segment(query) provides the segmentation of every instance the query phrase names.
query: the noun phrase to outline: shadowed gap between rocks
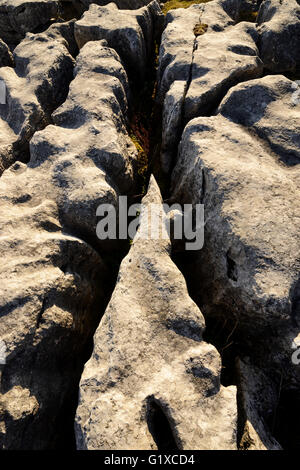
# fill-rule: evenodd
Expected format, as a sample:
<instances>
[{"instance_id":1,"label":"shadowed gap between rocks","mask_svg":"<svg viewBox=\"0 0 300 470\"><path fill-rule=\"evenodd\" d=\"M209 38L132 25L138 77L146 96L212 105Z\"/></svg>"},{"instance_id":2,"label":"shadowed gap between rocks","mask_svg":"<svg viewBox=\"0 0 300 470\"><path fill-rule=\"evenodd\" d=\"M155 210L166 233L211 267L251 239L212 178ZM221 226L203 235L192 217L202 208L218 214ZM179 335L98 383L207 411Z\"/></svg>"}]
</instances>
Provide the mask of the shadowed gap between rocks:
<instances>
[{"instance_id":1,"label":"shadowed gap between rocks","mask_svg":"<svg viewBox=\"0 0 300 470\"><path fill-rule=\"evenodd\" d=\"M162 172L160 157L161 149L162 105L155 100L157 89L154 81L151 98L152 102L150 123L147 128L143 125L145 114L141 113L139 108L144 99L137 99L138 121L135 116L131 123L134 135L138 137L138 144L144 148L148 149L147 167L143 174L143 195L151 173L153 173L158 183L163 198L167 203L170 196L171 180L172 171L175 164L175 158L168 174ZM235 369L234 364L238 349L237 347L236 324L226 321L222 317L218 320L207 318L202 310L205 318L206 326L203 340L212 344L218 349L222 359L221 384L225 386L236 385ZM173 450L178 448L172 432L171 426L163 410L152 398L148 403L147 421L149 429L159 450ZM200 308L199 299L195 298L189 277L189 262L194 262L194 253L184 251L177 253L173 246L172 259L185 277L190 295ZM212 103L211 107L205 115L209 116L213 115L226 94L228 90L226 90L217 102ZM185 95L186 97L192 78L192 72L193 62L192 60ZM149 90L142 90L140 97L150 96ZM185 127L184 116L182 106L182 121L181 136ZM155 45L156 55L153 60L157 61L157 50L159 46L158 40ZM234 268L228 259L228 270L234 272ZM196 48L196 36L195 34L194 48L193 53ZM237 85L238 81L231 86Z\"/></svg>"},{"instance_id":2,"label":"shadowed gap between rocks","mask_svg":"<svg viewBox=\"0 0 300 470\"><path fill-rule=\"evenodd\" d=\"M274 436L281 444L285 450L299 450L300 434L297 418L300 412L300 403L299 392L296 390L280 390L279 400L273 422L273 430Z\"/></svg>"},{"instance_id":3,"label":"shadowed gap between rocks","mask_svg":"<svg viewBox=\"0 0 300 470\"><path fill-rule=\"evenodd\" d=\"M157 446L157 450L159 451L176 450L180 448L177 445L172 431L172 427L163 409L159 403L152 397L149 397L147 405L147 422L148 428Z\"/></svg>"},{"instance_id":4,"label":"shadowed gap between rocks","mask_svg":"<svg viewBox=\"0 0 300 470\"><path fill-rule=\"evenodd\" d=\"M170 188L169 179L171 172L167 177L162 174L159 163L161 139L161 107L154 102L156 88L155 73L155 62L157 55L158 38L156 41L153 56L149 65L149 79L143 88L136 91L130 118L130 129L131 137L137 148L140 156L139 167L139 180L140 193L135 196L135 202L139 202L146 190L150 174L154 173L160 186L164 198L168 197ZM219 320L206 318L206 331L204 337L206 341L216 346L221 355L223 364L221 381L224 386L236 384L234 368L234 361L239 351L238 336L238 324L224 320L225 316ZM159 450L166 450L179 449L172 433L172 428L161 406L153 400L149 400L147 415L148 426ZM70 431L73 427L74 417L78 399L77 393L78 389L78 383L74 384L74 391L66 402L66 412L59 425L64 427L66 434L66 441L61 443L61 447L75 448L74 433ZM124 247L114 256L108 255L106 260L111 269L107 290L107 305L114 288L120 264L129 249L129 244ZM190 278L187 259L190 253L179 253L173 252L173 260L185 277L192 298L194 297L193 293L192 282ZM288 394L282 394L278 410L278 416L276 421L274 434L282 435L278 429L282 429L281 423L286 423L286 411L291 412L288 408ZM235 270L234 261L227 255L228 276L235 281ZM93 343L92 338L85 352L84 362L88 361L93 349ZM207 116L212 115L220 102L213 105ZM95 330L98 325L106 308L99 313L99 318ZM200 307L199 299L195 299ZM91 240L85 240L91 245Z\"/></svg>"},{"instance_id":5,"label":"shadowed gap between rocks","mask_svg":"<svg viewBox=\"0 0 300 470\"><path fill-rule=\"evenodd\" d=\"M47 22L27 31L34 34L43 33L52 25L59 22L65 22L69 21L73 19L79 19L87 8L88 10L88 6L84 7L83 4L79 3L75 1L62 0L57 3L57 12L56 16L50 19ZM23 37L13 43L7 43L12 52L17 46L25 37L26 32ZM24 6L23 11L19 9L19 14L26 10ZM2 37L1 32L0 37Z\"/></svg>"},{"instance_id":6,"label":"shadowed gap between rocks","mask_svg":"<svg viewBox=\"0 0 300 470\"><path fill-rule=\"evenodd\" d=\"M135 202L140 202L142 198L146 193L150 177L152 173L155 175L163 195L167 194L167 187L166 182L160 168L161 131L162 123L162 106L155 101L157 90L157 72L159 53L162 31L160 31L155 36L150 59L148 63L145 82L141 85L132 83L131 88L135 90L129 117L129 134L139 153L138 172L140 193L135 196Z\"/></svg>"},{"instance_id":7,"label":"shadowed gap between rocks","mask_svg":"<svg viewBox=\"0 0 300 470\"><path fill-rule=\"evenodd\" d=\"M225 386L237 385L235 369L235 358L242 352L243 348L239 341L239 324L238 320L233 320L229 312L222 311L222 316L210 316L205 310L199 297L197 285L195 285L193 271L192 267L195 261L195 252L177 251L173 246L172 259L185 278L190 296L200 309L204 316L206 325L203 337L204 341L210 343L216 347L222 359L221 384ZM228 256L228 273L229 277L235 275L234 266L233 262ZM198 281L201 283L201 279Z\"/></svg>"},{"instance_id":8,"label":"shadowed gap between rocks","mask_svg":"<svg viewBox=\"0 0 300 470\"><path fill-rule=\"evenodd\" d=\"M204 335L204 339L215 346L218 350L222 358L222 369L221 382L224 386L233 385L238 386L235 367L235 361L237 357L247 353L247 347L241 341L243 334L241 336L239 321L230 319L231 315L227 315L225 309L222 313L222 316L216 317L210 316L202 307L201 300L196 293L197 289L194 284L193 274L191 268L195 259L195 254L179 251L173 246L173 250L172 259L183 274L186 280L190 296L197 304L201 310L205 318L206 324L206 330ZM289 423L293 421L293 412L299 409L299 401L297 397L297 393L290 390L278 393L278 402L275 411L267 423L273 435L285 449L299 448L299 433L294 425L289 427ZM227 277L233 281L237 280L237 276L235 263L228 252L227 257ZM231 87L235 86L239 81L231 85L224 93L218 102L213 103L211 107L204 116L214 116L219 105ZM299 286L296 286L293 298L292 314L295 318L295 311L298 311L300 303ZM163 175L166 190L163 194L166 199L169 195L168 190L170 187L170 179L176 158L174 154L173 162L168 175ZM239 404L238 445L240 444L243 421L241 406ZM255 21L257 15L253 15L253 19L241 17L239 21ZM294 80L298 78L298 73L292 76L286 73L284 74L288 78ZM270 72L265 68L262 76L271 75L275 75L274 72ZM280 389L280 377L276 377L275 381ZM187 123L183 121L180 136L182 136L183 129ZM162 180L156 176L159 183ZM197 282L201 282L201 277Z\"/></svg>"},{"instance_id":9,"label":"shadowed gap between rocks","mask_svg":"<svg viewBox=\"0 0 300 470\"><path fill-rule=\"evenodd\" d=\"M129 81L130 88L132 92L132 101L129 105L128 133L138 152L138 170L137 193L129 198L128 204L135 203L140 203L146 192L151 174L156 163L155 158L160 153L161 127L161 107L155 103L155 97L157 84L156 76L158 53L162 31L158 31L154 38L152 49L148 63L145 82L141 84ZM168 419L160 406L153 400L149 400L147 411L147 420L150 431L159 449L177 449ZM106 289L108 294L104 306L98 314L98 319L95 325L95 332L105 312L115 287L120 266L122 261L128 253L131 240L118 241L118 248L112 253L101 254L104 263L110 267L110 271ZM68 402L68 430L70 447L75 449L74 420L78 403L79 379L74 386L74 392ZM81 373L85 364L91 357L94 347L93 334L87 345ZM97 251L93 240L84 233L79 233L81 239L89 244Z\"/></svg>"},{"instance_id":10,"label":"shadowed gap between rocks","mask_svg":"<svg viewBox=\"0 0 300 470\"><path fill-rule=\"evenodd\" d=\"M238 421L237 426L237 444L239 449L245 450L252 444L251 437L248 443L245 433L245 424L247 420L242 397L237 369L237 360L241 357L249 357L249 353L253 348L253 340L247 331L247 326L241 325L238 318L234 319L227 306L219 307L218 312L212 310L208 313L199 296L199 289L195 282L195 274L192 268L196 255L192 252L177 251L173 249L172 258L175 263L184 276L186 281L190 297L195 301L204 315L206 327L203 336L204 341L213 344L217 349L222 359L221 384L225 386L235 385L238 391L237 396ZM275 396L269 405L269 410L265 409L260 416L269 432L285 450L299 450L300 435L295 417L300 410L299 392L296 385L291 384L284 371L274 365L268 363L272 370L268 371L273 382ZM256 347L253 353L253 362L259 364L264 354L264 345L269 332L262 327L261 331L257 330ZM292 313L295 322L299 321L300 307L299 282L293 287ZM234 280L236 275L234 263L228 254L227 259L228 278ZM198 279L198 283L202 281Z\"/></svg>"}]
</instances>

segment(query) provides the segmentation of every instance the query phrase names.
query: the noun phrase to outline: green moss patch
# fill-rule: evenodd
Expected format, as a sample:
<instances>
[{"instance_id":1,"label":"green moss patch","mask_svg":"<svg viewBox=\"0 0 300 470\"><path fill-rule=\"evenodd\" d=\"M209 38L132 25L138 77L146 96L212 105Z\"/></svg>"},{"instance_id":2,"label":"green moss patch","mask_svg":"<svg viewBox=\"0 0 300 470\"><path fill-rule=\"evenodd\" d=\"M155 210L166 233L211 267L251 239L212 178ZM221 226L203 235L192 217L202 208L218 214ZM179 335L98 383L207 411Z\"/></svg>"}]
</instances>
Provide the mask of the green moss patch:
<instances>
[{"instance_id":1,"label":"green moss patch","mask_svg":"<svg viewBox=\"0 0 300 470\"><path fill-rule=\"evenodd\" d=\"M204 34L207 30L208 29L208 25L204 23L197 23L195 26L193 31L195 36L197 37Z\"/></svg>"},{"instance_id":2,"label":"green moss patch","mask_svg":"<svg viewBox=\"0 0 300 470\"><path fill-rule=\"evenodd\" d=\"M164 5L162 9L163 13L165 14L170 10L180 8L187 8L194 4L198 4L205 3L212 0L168 0Z\"/></svg>"},{"instance_id":3,"label":"green moss patch","mask_svg":"<svg viewBox=\"0 0 300 470\"><path fill-rule=\"evenodd\" d=\"M258 12L256 11L241 11L239 17L239 22L245 21L250 22L256 23L257 21Z\"/></svg>"}]
</instances>

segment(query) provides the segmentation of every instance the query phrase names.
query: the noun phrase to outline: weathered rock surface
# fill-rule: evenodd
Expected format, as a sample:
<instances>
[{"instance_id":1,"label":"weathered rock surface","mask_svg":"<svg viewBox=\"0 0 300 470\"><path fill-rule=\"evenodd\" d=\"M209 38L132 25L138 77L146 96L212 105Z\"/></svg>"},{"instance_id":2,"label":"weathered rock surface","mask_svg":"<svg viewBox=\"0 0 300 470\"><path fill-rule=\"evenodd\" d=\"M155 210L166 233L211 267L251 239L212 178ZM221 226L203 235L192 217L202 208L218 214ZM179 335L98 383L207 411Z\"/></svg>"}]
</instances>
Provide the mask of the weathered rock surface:
<instances>
[{"instance_id":1,"label":"weathered rock surface","mask_svg":"<svg viewBox=\"0 0 300 470\"><path fill-rule=\"evenodd\" d=\"M176 80L181 80L188 81L190 76L190 70L193 59L193 53L199 41L199 48L201 48L201 34L196 41L194 30L195 26L200 23L207 26L207 31L205 34L214 32L216 33L224 31L227 27L235 25L238 16L244 2L239 0L215 0L202 4L196 4L186 9L179 9L168 11L166 18L166 26L162 36L160 51L158 77L159 84L158 89L158 96L161 101L172 84ZM218 54L218 50L215 50L215 54Z\"/></svg>"},{"instance_id":2,"label":"weathered rock surface","mask_svg":"<svg viewBox=\"0 0 300 470\"><path fill-rule=\"evenodd\" d=\"M56 0L0 0L0 36L4 41L13 46L14 46L23 38L27 32L38 32L38 28L45 28L52 21L58 17L59 11L59 2Z\"/></svg>"},{"instance_id":3,"label":"weathered rock surface","mask_svg":"<svg viewBox=\"0 0 300 470\"><path fill-rule=\"evenodd\" d=\"M119 9L137 9L142 7L150 3L153 0L114 0L113 4L114 3L115 3ZM94 4L102 6L108 5L106 4L111 3L110 0L79 0L85 8L86 9L88 8L90 4Z\"/></svg>"},{"instance_id":4,"label":"weathered rock surface","mask_svg":"<svg viewBox=\"0 0 300 470\"><path fill-rule=\"evenodd\" d=\"M232 18L238 14L233 6L235 2L215 1L202 5L195 5L185 10L181 9L169 12L167 16L167 26L163 34L160 51L159 80L159 98L163 103L162 161L164 172L169 171L184 125L195 117L211 114L229 89L237 83L262 76L263 65L258 55L256 44L258 37L255 27L252 23L243 22L235 25ZM207 31L198 36L197 25L206 25ZM224 10L224 7L233 15L229 16Z\"/></svg>"},{"instance_id":5,"label":"weathered rock surface","mask_svg":"<svg viewBox=\"0 0 300 470\"><path fill-rule=\"evenodd\" d=\"M165 95L174 81L179 80L188 81L190 74L190 70L193 58L193 54L196 40L194 32L194 28L201 18L201 22L208 25L208 31L217 29L218 31L223 30L226 26L234 24L233 20L224 10L218 1L213 3L194 5L186 9L179 9L169 11L166 17L166 26L163 32L159 54L158 85L158 98L162 101ZM212 8L218 10L218 14L210 11Z\"/></svg>"},{"instance_id":6,"label":"weathered rock surface","mask_svg":"<svg viewBox=\"0 0 300 470\"><path fill-rule=\"evenodd\" d=\"M299 387L299 371L291 362L292 342L298 334L299 308L299 268L300 250L298 206L299 195L299 165L300 147L298 126L300 114L292 99L294 83L282 76L269 76L238 85L230 91L221 104L215 117L193 119L186 127L182 138L177 164L173 173L173 199L180 202L205 203L205 245L191 267L191 277L202 281L194 283L195 293L205 314L214 318L226 318L235 323L242 349L250 354L252 359L279 387L278 376L282 373L285 387ZM270 404L271 412L275 413L277 404Z\"/></svg>"},{"instance_id":7,"label":"weathered rock surface","mask_svg":"<svg viewBox=\"0 0 300 470\"><path fill-rule=\"evenodd\" d=\"M273 73L299 72L300 68L300 8L299 1L295 0L284 1L280 0L264 0L261 5L257 20L259 26L258 30L260 37L259 43L260 49L260 55L267 69Z\"/></svg>"},{"instance_id":8,"label":"weathered rock surface","mask_svg":"<svg viewBox=\"0 0 300 470\"><path fill-rule=\"evenodd\" d=\"M6 86L7 103L0 106L0 345L0 447L4 449L70 449L76 446L80 449L266 449L299 448L300 435L295 417L300 411L300 332L300 252L299 185L300 179L299 92L300 0L215 0L172 11L163 17L158 0L0 0L0 87ZM152 175L142 211L139 230L116 276L127 241L103 239L97 237L97 208L101 203L110 204L120 216L119 195L129 195L129 201L139 201L151 171L155 171L168 202L205 204L204 248L197 252L186 252L185 240L170 240L163 223L181 214L178 208L165 215L160 191ZM154 202L154 214L161 217L163 237L146 238L147 211ZM155 85L155 54L165 22ZM163 172L155 159L160 152Z\"/></svg>"},{"instance_id":9,"label":"weathered rock surface","mask_svg":"<svg viewBox=\"0 0 300 470\"><path fill-rule=\"evenodd\" d=\"M241 125L248 129L255 132L259 138L266 142L277 157L284 165L293 166L300 163L299 107L294 100L294 96L295 92L294 83L281 76L279 77L269 76L261 80L254 80L245 84L241 84L235 87L224 99L219 108L219 112L231 121ZM284 122L282 117L284 114Z\"/></svg>"},{"instance_id":10,"label":"weathered rock surface","mask_svg":"<svg viewBox=\"0 0 300 470\"><path fill-rule=\"evenodd\" d=\"M59 40L61 43L63 38L65 40L65 44L70 53L74 57L76 57L78 53L78 47L75 39L74 30L75 19L69 21L53 23L46 31L47 37L52 39Z\"/></svg>"},{"instance_id":11,"label":"weathered rock surface","mask_svg":"<svg viewBox=\"0 0 300 470\"><path fill-rule=\"evenodd\" d=\"M258 56L258 51L256 47L257 34L254 26L250 23L242 22L235 26L229 27L223 32L217 33L205 34L197 38L192 65L190 80L184 103L184 122L187 122L196 116L207 115L213 112L216 106L230 88L240 82L256 78L262 75L262 63Z\"/></svg>"},{"instance_id":12,"label":"weathered rock surface","mask_svg":"<svg viewBox=\"0 0 300 470\"><path fill-rule=\"evenodd\" d=\"M92 357L85 367L80 386L80 399L76 420L77 445L79 449L155 449L167 444L167 448L194 449L236 449L236 394L235 387L224 388L220 383L221 364L219 355L214 347L202 341L204 322L201 312L189 297L184 279L170 257L171 243L162 225L164 236L156 240L146 239L148 216L146 211L155 205L155 213L165 221L159 189L153 177L150 181L148 192L144 199L139 229L129 253L122 262L115 290L94 338L94 349ZM161 413L168 423L167 429L155 429L155 413Z\"/></svg>"},{"instance_id":13,"label":"weathered rock surface","mask_svg":"<svg viewBox=\"0 0 300 470\"><path fill-rule=\"evenodd\" d=\"M2 105L0 109L0 130L1 134L0 153L0 174L17 160L24 161L28 158L28 144L35 131L39 130L49 123L51 113L65 100L72 77L74 62L67 48L68 44L65 39L57 34L53 38L53 28L49 33L34 34L28 33L26 37L15 49L13 55L16 68L6 67L0 68L0 79L4 81L6 86L6 105Z\"/></svg>"},{"instance_id":14,"label":"weathered rock surface","mask_svg":"<svg viewBox=\"0 0 300 470\"><path fill-rule=\"evenodd\" d=\"M282 156L291 154L299 160L300 149L297 123L299 119L299 109L292 104L291 99L293 91L292 82L282 76L274 76L247 82L232 89L222 102L217 116L193 120L187 125L180 146L178 161L173 174L174 197L195 203L204 202L206 209L206 247L202 251L201 257L205 257L205 266L211 266L213 271L206 279L213 290L210 294L220 306L226 298L231 299L230 310L245 321L257 321L261 324L291 318L293 287L298 280L299 230L293 202L299 198L299 169L296 164L291 168ZM245 127L251 122L251 132ZM249 200L258 203L249 205ZM281 120L283 114L287 120ZM239 107L234 109L238 101Z\"/></svg>"},{"instance_id":15,"label":"weathered rock surface","mask_svg":"<svg viewBox=\"0 0 300 470\"><path fill-rule=\"evenodd\" d=\"M102 7L92 4L89 9L80 20L75 23L75 35L77 43L80 48L89 41L96 40L106 39L109 46L115 49L122 59L123 63L126 63L129 76L137 80L144 80L148 57L152 47L154 35L154 27L158 19L161 15L161 11L158 3L154 0L149 5L136 10L119 10L114 2Z\"/></svg>"},{"instance_id":16,"label":"weathered rock surface","mask_svg":"<svg viewBox=\"0 0 300 470\"><path fill-rule=\"evenodd\" d=\"M112 273L107 267L102 255L105 250L105 242L96 238L96 209L100 202L117 205L117 196L120 190L129 192L134 190L134 171L136 151L127 134L124 124L126 117L127 102L125 90L128 86L126 74L115 51L108 48L104 41L86 44L78 57L73 81L66 102L52 115L56 124L36 133L31 142L31 158L29 164L16 163L2 175L0 182L0 252L5 254L6 263L1 266L0 321L0 338L5 343L8 353L1 380L2 403L1 424L1 447L8 449L38 449L64 447L73 444L65 441L65 435L72 435L76 389L92 337L109 293L109 284ZM90 87L84 86L88 75Z\"/></svg>"}]
</instances>

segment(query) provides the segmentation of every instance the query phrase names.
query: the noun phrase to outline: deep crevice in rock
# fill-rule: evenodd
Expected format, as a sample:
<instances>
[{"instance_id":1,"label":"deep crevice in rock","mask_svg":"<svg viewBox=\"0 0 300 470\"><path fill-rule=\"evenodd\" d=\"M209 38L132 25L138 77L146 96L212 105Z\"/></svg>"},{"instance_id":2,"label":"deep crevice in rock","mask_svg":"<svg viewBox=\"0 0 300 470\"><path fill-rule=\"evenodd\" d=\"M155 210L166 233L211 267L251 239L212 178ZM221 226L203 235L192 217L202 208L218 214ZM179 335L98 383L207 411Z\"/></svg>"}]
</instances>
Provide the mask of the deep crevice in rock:
<instances>
[{"instance_id":1,"label":"deep crevice in rock","mask_svg":"<svg viewBox=\"0 0 300 470\"><path fill-rule=\"evenodd\" d=\"M155 172L164 197L169 196L171 167L169 175L162 175L159 160L160 156L161 106L154 104L156 85L155 76L155 68L152 64L147 75L149 79L143 89L139 89L135 94L129 126L132 139L140 153L139 170L139 194L134 196L135 202L140 201L145 192L150 173ZM189 270L190 263L194 261L194 253L180 252L174 252L172 256L178 267L185 277L190 293L204 314L206 321L205 341L213 344L218 350L222 358L223 365L221 379L222 384L226 386L236 384L235 367L235 359L242 353L244 348L239 342L240 337L238 320L234 321L225 306L221 317L214 316L202 309L201 300L195 295L192 274ZM274 416L273 431L276 438L287 448L293 448L297 445L293 442L299 438L295 425L291 430L287 429L292 417L292 412L295 402L298 411L298 399L291 389L280 393L278 408ZM149 429L156 443L159 450L165 450L178 449L168 417L159 403L153 399L148 402L147 420ZM66 447L74 448L75 442L72 429L77 402L77 394L78 384L83 367L79 366L79 372L76 377L72 390L65 403L65 411L57 427L62 428L67 440L62 439L58 447ZM98 326L114 288L120 264L128 250L129 246L125 246L113 254L101 254L106 265L110 266L110 275L107 280L105 305L98 314L94 330ZM228 277L234 282L238 280L236 264L228 252L226 260ZM296 285L294 299L292 305L292 316L297 317L300 301L299 286ZM93 342L92 337L87 346L82 359L84 364L92 354ZM224 97L228 90L226 90L221 99L214 103L205 115L210 116L214 114L219 104ZM94 241L77 231L76 234L96 249ZM185 95L187 94L192 77L192 59ZM205 194L205 187L203 182L201 202ZM60 268L65 274L68 266L64 265ZM43 302L40 318L46 308ZM239 411L240 423L244 420ZM238 442L242 439L239 431ZM193 53L197 42L195 38ZM155 61L155 52L151 60ZM242 424L238 425L241 431Z\"/></svg>"},{"instance_id":2,"label":"deep crevice in rock","mask_svg":"<svg viewBox=\"0 0 300 470\"><path fill-rule=\"evenodd\" d=\"M128 133L138 152L138 169L137 194L129 196L129 203L139 203L146 192L151 173L157 168L157 174L159 179L159 167L156 162L159 157L161 132L160 134L161 108L155 103L155 97L157 85L156 77L158 52L161 34L155 34L153 40L147 66L145 83L140 84L130 80L131 100L129 104ZM159 449L177 449L168 420L160 406L154 400L150 400L147 413L149 429ZM105 265L110 266L110 272L107 281L107 285L104 290L108 293L102 309L95 324L94 332L95 332L104 314L115 287L120 265L130 248L130 240L118 241L118 246L113 252L101 253ZM84 365L90 358L94 348L93 334L87 344L85 357L82 357ZM76 399L74 394L74 400L69 412L75 417L78 399L79 378L76 384ZM94 242L88 235L84 234L81 238L86 241L97 250ZM69 442L76 442L73 438ZM76 235L78 236L78 229Z\"/></svg>"},{"instance_id":3,"label":"deep crevice in rock","mask_svg":"<svg viewBox=\"0 0 300 470\"><path fill-rule=\"evenodd\" d=\"M300 410L300 403L299 390L295 389L280 390L278 404L273 417L272 429L274 437L277 439L285 450L299 450L300 446L300 432L298 422L296 417L299 416Z\"/></svg>"},{"instance_id":4,"label":"deep crevice in rock","mask_svg":"<svg viewBox=\"0 0 300 470\"><path fill-rule=\"evenodd\" d=\"M193 266L195 262L195 252L175 251L173 249L172 256L173 260L185 278L190 296L199 307L205 319L205 330L203 334L203 340L215 346L219 353L222 360L221 382L223 386L236 385L235 359L243 352L243 348L239 340L239 325L238 320L232 319L231 312L226 313L226 306L222 311L222 315L211 315L211 312L207 312L202 303L198 291L198 286L195 282ZM201 279L197 281L201 284Z\"/></svg>"},{"instance_id":5,"label":"deep crevice in rock","mask_svg":"<svg viewBox=\"0 0 300 470\"><path fill-rule=\"evenodd\" d=\"M237 266L234 260L231 258L229 253L227 253L227 258L226 256L227 264L227 274L230 279L235 282L238 280L237 267Z\"/></svg>"},{"instance_id":6,"label":"deep crevice in rock","mask_svg":"<svg viewBox=\"0 0 300 470\"><path fill-rule=\"evenodd\" d=\"M168 419L159 402L152 397L149 397L147 405L147 422L149 430L157 446L157 450L160 451L177 450L178 448L175 439L173 435L172 429Z\"/></svg>"}]
</instances>

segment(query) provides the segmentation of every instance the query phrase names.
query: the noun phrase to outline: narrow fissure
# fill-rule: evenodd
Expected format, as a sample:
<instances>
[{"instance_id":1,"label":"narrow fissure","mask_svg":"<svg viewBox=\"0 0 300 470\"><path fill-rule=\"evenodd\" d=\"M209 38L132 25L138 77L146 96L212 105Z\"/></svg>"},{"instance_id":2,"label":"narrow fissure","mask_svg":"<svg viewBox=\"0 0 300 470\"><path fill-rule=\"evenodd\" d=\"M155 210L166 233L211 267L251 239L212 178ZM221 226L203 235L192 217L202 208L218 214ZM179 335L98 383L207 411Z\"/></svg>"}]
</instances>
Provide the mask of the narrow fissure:
<instances>
[{"instance_id":1,"label":"narrow fissure","mask_svg":"<svg viewBox=\"0 0 300 470\"><path fill-rule=\"evenodd\" d=\"M129 134L138 152L138 193L133 198L135 202L140 202L146 191L150 175L153 173L159 185L164 199L170 198L170 181L173 167L168 174L163 173L160 162L162 119L162 106L155 101L157 87L156 74L160 39L156 39L148 66L145 83L141 87L131 86L131 90L135 90L129 118ZM185 278L190 296L197 304L205 317L206 327L203 340L215 346L221 355L222 363L221 383L225 386L237 385L237 381L235 369L235 361L243 352L244 347L239 341L239 327L238 320L233 320L230 315L223 311L222 318L214 316L204 310L193 279L193 272L190 268L195 261L195 253L183 251L177 252L173 246L172 259ZM294 419L295 409L300 412L300 401L297 397L297 393L287 389L287 391L281 391L278 405L273 425L274 436L287 449L299 448L299 442L300 436ZM74 381L74 386L65 402L65 411L60 417L58 425L63 431L58 434L65 436L65 440L59 443L58 448L66 448L75 449L75 441L73 425L78 401L79 380L85 363L91 356L93 349L93 336L87 344L82 363L78 368L78 373ZM174 437L170 423L163 409L155 400L150 399L147 406L147 422L149 430L159 450L174 450L179 448ZM101 254L105 264L110 267L110 272L105 289L107 293L103 308L99 312L95 325L94 332L98 326L108 304L115 286L120 265L130 247L129 240L124 242L113 254ZM234 260L227 254L227 275L233 282L237 282L237 272ZM66 2L61 2L61 19L70 19L75 13L75 9ZM165 4L163 9L164 13L179 4L189 6L196 3L205 3L206 0L200 2L171 0ZM189 76L185 92L186 97L192 78L192 71L194 56L197 44L196 30ZM239 21L256 21L257 12L241 12ZM212 116L228 90L226 90L218 102L213 104L206 116ZM238 443L241 438L240 432L244 418L239 406ZM182 128L180 134L180 141L186 123L184 121L184 103L182 109ZM294 310L299 310L299 296L297 293L293 306ZM93 240L85 240L92 246ZM205 186L203 186L203 197L205 192ZM177 162L173 158L173 166Z\"/></svg>"},{"instance_id":2,"label":"narrow fissure","mask_svg":"<svg viewBox=\"0 0 300 470\"><path fill-rule=\"evenodd\" d=\"M155 147L159 144L156 133L158 128L157 118L159 113L155 104L155 98L157 83L156 78L158 58L159 42L160 39L156 39L152 45L152 49L146 70L144 83L141 84L131 83L131 89L135 90L131 107L129 119L129 134L131 139L136 147L138 154L138 184L139 192L137 199L141 200L142 196L146 193L155 151Z\"/></svg>"},{"instance_id":3,"label":"narrow fissure","mask_svg":"<svg viewBox=\"0 0 300 470\"><path fill-rule=\"evenodd\" d=\"M141 197L145 192L150 175L152 172L158 182L164 201L170 197L171 185L171 175L176 162L175 154L168 175L162 171L160 158L161 154L162 120L162 105L155 100L157 84L155 80L158 58L159 42L155 46L154 67L149 77L153 77L139 93L130 123L131 136L139 152L141 160ZM223 386L237 385L235 366L235 360L239 353L239 347L237 331L237 323L223 318L212 318L201 310L205 317L206 325L203 340L214 345L219 352L222 360L221 381ZM147 421L149 429L159 450L169 450L178 449L169 422L160 406L152 399L148 405ZM195 260L194 252L178 251L173 245L172 258L186 280L190 296L202 309L201 301L193 295L194 291L190 266ZM194 57L194 53L197 47L198 30L196 30L193 46L192 57L188 79L185 90L186 97L191 82ZM174 3L178 6L185 3L189 6L195 3L205 3L203 2L174 2L165 2L164 13L174 7ZM178 145L187 122L184 122L184 100L181 110L182 126ZM229 263L229 271L235 276L234 266ZM214 112L219 103L213 105L209 115ZM205 194L205 185L203 191L203 199ZM206 32L201 30L201 35Z\"/></svg>"},{"instance_id":4,"label":"narrow fissure","mask_svg":"<svg viewBox=\"0 0 300 470\"><path fill-rule=\"evenodd\" d=\"M135 91L129 119L129 134L139 153L138 172L139 177L138 186L140 190L135 202L139 202L146 193L148 184L151 174L154 175L159 186L163 198L166 198L169 192L169 175L164 174L161 170L160 153L161 155L162 125L162 105L157 99L158 88L157 76L159 57L159 51L163 29L160 28L154 35L151 51L145 75L146 79L142 85L132 84L132 87Z\"/></svg>"},{"instance_id":5,"label":"narrow fissure","mask_svg":"<svg viewBox=\"0 0 300 470\"><path fill-rule=\"evenodd\" d=\"M284 389L280 391L278 404L274 418L272 431L274 436L285 450L299 450L300 446L300 432L297 420L297 416L299 416L300 410L300 403L299 390L295 389Z\"/></svg>"},{"instance_id":6,"label":"narrow fissure","mask_svg":"<svg viewBox=\"0 0 300 470\"><path fill-rule=\"evenodd\" d=\"M157 446L157 450L162 451L176 450L179 449L177 445L172 431L171 426L167 417L159 403L155 401L153 397L148 400L147 409L147 422L148 428Z\"/></svg>"},{"instance_id":7,"label":"narrow fissure","mask_svg":"<svg viewBox=\"0 0 300 470\"><path fill-rule=\"evenodd\" d=\"M219 352L222 360L221 382L223 386L236 385L239 393L239 385L236 370L236 359L249 354L249 348L242 342L246 332L241 333L238 319L234 319L231 312L225 312L228 307L220 308L220 316L211 311L206 311L199 296L197 287L194 280L194 273L192 267L195 262L195 253L189 253L185 251L177 251L177 245L173 244L172 259L185 277L190 296L197 303L205 318L206 327L203 337L204 341L213 344ZM278 404L269 417L262 416L267 428L269 428L273 437L286 449L294 449L299 448L299 433L294 417L295 409L300 411L300 401L297 397L299 390L292 391L289 386L286 390L280 390ZM242 11L236 23L245 21L256 23L258 11L261 2L257 2L252 11ZM227 276L234 283L238 281L238 274L236 264L228 252L227 257ZM212 103L205 116L213 116L221 102L230 89L242 81L236 78L219 98L217 102ZM238 400L238 429L237 444L240 449L243 428L246 419L241 405ZM296 288L292 304L292 317L299 317L300 296ZM182 127L177 147L181 139L184 128L188 124L184 120L184 115L182 111ZM291 80L296 80L300 76L297 71L296 74L284 74ZM172 167L168 176L169 180L177 157L174 155ZM185 95L186 97L191 80L192 66L191 64L189 81ZM265 69L261 77L265 76L270 73ZM197 43L196 37L192 54ZM198 285L202 282L198 277ZM214 307L209 305L208 310Z\"/></svg>"}]
</instances>

